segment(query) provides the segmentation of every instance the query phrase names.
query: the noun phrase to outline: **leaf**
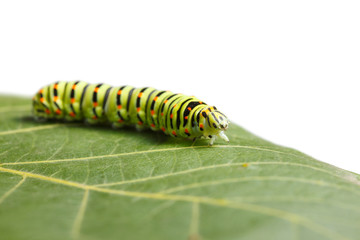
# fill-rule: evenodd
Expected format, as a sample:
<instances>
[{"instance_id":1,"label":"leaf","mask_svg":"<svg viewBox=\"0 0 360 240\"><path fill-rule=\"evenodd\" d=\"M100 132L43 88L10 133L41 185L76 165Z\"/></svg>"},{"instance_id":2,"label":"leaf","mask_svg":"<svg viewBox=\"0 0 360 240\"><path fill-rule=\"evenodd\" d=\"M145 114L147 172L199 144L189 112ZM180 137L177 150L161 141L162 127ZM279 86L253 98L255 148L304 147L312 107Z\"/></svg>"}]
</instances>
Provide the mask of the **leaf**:
<instances>
[{"instance_id":1,"label":"leaf","mask_svg":"<svg viewBox=\"0 0 360 240\"><path fill-rule=\"evenodd\" d=\"M360 239L360 180L359 175L325 164L295 150L275 145L257 137L233 123L227 133L231 142L227 145L219 140L213 147L208 147L206 141L197 141L194 145L191 141L167 137L161 133L149 131L139 132L133 129L114 130L106 126L89 127L75 123L37 123L32 120L30 112L30 99L2 96L0 102L0 229L2 239L187 239L192 240L223 239Z\"/></svg>"}]
</instances>

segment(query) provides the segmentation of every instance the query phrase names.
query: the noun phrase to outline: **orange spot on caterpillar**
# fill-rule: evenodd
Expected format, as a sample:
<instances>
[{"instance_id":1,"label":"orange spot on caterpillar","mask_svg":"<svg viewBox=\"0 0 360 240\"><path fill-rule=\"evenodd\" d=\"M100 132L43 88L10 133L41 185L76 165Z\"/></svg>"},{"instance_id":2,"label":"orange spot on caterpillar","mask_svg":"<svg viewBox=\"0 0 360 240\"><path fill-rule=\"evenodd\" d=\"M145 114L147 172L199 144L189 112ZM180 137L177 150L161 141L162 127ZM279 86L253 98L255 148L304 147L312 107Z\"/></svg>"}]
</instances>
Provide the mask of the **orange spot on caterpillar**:
<instances>
[{"instance_id":1,"label":"orange spot on caterpillar","mask_svg":"<svg viewBox=\"0 0 360 240\"><path fill-rule=\"evenodd\" d=\"M137 109L137 111L138 113L141 109L139 106Z\"/></svg>"},{"instance_id":2,"label":"orange spot on caterpillar","mask_svg":"<svg viewBox=\"0 0 360 240\"><path fill-rule=\"evenodd\" d=\"M198 126L200 126L200 128L204 128L203 124L202 123Z\"/></svg>"},{"instance_id":3,"label":"orange spot on caterpillar","mask_svg":"<svg viewBox=\"0 0 360 240\"><path fill-rule=\"evenodd\" d=\"M58 100L58 96L54 96L53 101L57 102L56 101Z\"/></svg>"},{"instance_id":4,"label":"orange spot on caterpillar","mask_svg":"<svg viewBox=\"0 0 360 240\"><path fill-rule=\"evenodd\" d=\"M98 102L93 102L93 107L97 107L98 106Z\"/></svg>"},{"instance_id":5,"label":"orange spot on caterpillar","mask_svg":"<svg viewBox=\"0 0 360 240\"><path fill-rule=\"evenodd\" d=\"M193 109L190 107L186 108L190 111Z\"/></svg>"},{"instance_id":6,"label":"orange spot on caterpillar","mask_svg":"<svg viewBox=\"0 0 360 240\"><path fill-rule=\"evenodd\" d=\"M151 124L151 127L155 128L155 124Z\"/></svg>"},{"instance_id":7,"label":"orange spot on caterpillar","mask_svg":"<svg viewBox=\"0 0 360 240\"><path fill-rule=\"evenodd\" d=\"M91 118L96 120L97 118L97 116L94 116Z\"/></svg>"},{"instance_id":8,"label":"orange spot on caterpillar","mask_svg":"<svg viewBox=\"0 0 360 240\"><path fill-rule=\"evenodd\" d=\"M144 92L140 92L138 95L138 98L141 98L143 93Z\"/></svg>"},{"instance_id":9,"label":"orange spot on caterpillar","mask_svg":"<svg viewBox=\"0 0 360 240\"><path fill-rule=\"evenodd\" d=\"M75 103L75 98L71 98L71 102L72 104Z\"/></svg>"},{"instance_id":10,"label":"orange spot on caterpillar","mask_svg":"<svg viewBox=\"0 0 360 240\"><path fill-rule=\"evenodd\" d=\"M121 119L118 120L119 123L123 123L125 121Z\"/></svg>"},{"instance_id":11,"label":"orange spot on caterpillar","mask_svg":"<svg viewBox=\"0 0 360 240\"><path fill-rule=\"evenodd\" d=\"M75 90L77 85L75 83L72 87L73 90Z\"/></svg>"},{"instance_id":12,"label":"orange spot on caterpillar","mask_svg":"<svg viewBox=\"0 0 360 240\"><path fill-rule=\"evenodd\" d=\"M97 93L99 89L99 87L97 87L94 89L94 93L95 91Z\"/></svg>"},{"instance_id":13,"label":"orange spot on caterpillar","mask_svg":"<svg viewBox=\"0 0 360 240\"><path fill-rule=\"evenodd\" d=\"M154 101L157 101L158 97L157 95L154 99Z\"/></svg>"},{"instance_id":14,"label":"orange spot on caterpillar","mask_svg":"<svg viewBox=\"0 0 360 240\"><path fill-rule=\"evenodd\" d=\"M118 110L122 109L122 105L117 105L117 109L120 109Z\"/></svg>"},{"instance_id":15,"label":"orange spot on caterpillar","mask_svg":"<svg viewBox=\"0 0 360 240\"><path fill-rule=\"evenodd\" d=\"M172 133L175 137L176 135L176 133L174 129L172 132Z\"/></svg>"},{"instance_id":16,"label":"orange spot on caterpillar","mask_svg":"<svg viewBox=\"0 0 360 240\"><path fill-rule=\"evenodd\" d=\"M74 112L70 112L69 114L71 117L75 117L76 116Z\"/></svg>"},{"instance_id":17,"label":"orange spot on caterpillar","mask_svg":"<svg viewBox=\"0 0 360 240\"><path fill-rule=\"evenodd\" d=\"M199 101L199 104L203 104L203 102L201 101Z\"/></svg>"},{"instance_id":18,"label":"orange spot on caterpillar","mask_svg":"<svg viewBox=\"0 0 360 240\"><path fill-rule=\"evenodd\" d=\"M50 114L51 113L49 109L45 109L45 113L48 114Z\"/></svg>"},{"instance_id":19,"label":"orange spot on caterpillar","mask_svg":"<svg viewBox=\"0 0 360 240\"><path fill-rule=\"evenodd\" d=\"M61 114L61 110L59 109L57 109L56 112L56 114L60 115Z\"/></svg>"},{"instance_id":20,"label":"orange spot on caterpillar","mask_svg":"<svg viewBox=\"0 0 360 240\"><path fill-rule=\"evenodd\" d=\"M183 117L186 119L188 119L188 116Z\"/></svg>"},{"instance_id":21,"label":"orange spot on caterpillar","mask_svg":"<svg viewBox=\"0 0 360 240\"><path fill-rule=\"evenodd\" d=\"M142 125L144 123L140 121L139 120L138 125Z\"/></svg>"},{"instance_id":22,"label":"orange spot on caterpillar","mask_svg":"<svg viewBox=\"0 0 360 240\"><path fill-rule=\"evenodd\" d=\"M121 95L122 91L123 90L118 90L117 95Z\"/></svg>"},{"instance_id":23,"label":"orange spot on caterpillar","mask_svg":"<svg viewBox=\"0 0 360 240\"><path fill-rule=\"evenodd\" d=\"M40 89L39 92L41 95L43 93L43 89Z\"/></svg>"},{"instance_id":24,"label":"orange spot on caterpillar","mask_svg":"<svg viewBox=\"0 0 360 240\"><path fill-rule=\"evenodd\" d=\"M178 105L176 104L172 107L174 108Z\"/></svg>"},{"instance_id":25,"label":"orange spot on caterpillar","mask_svg":"<svg viewBox=\"0 0 360 240\"><path fill-rule=\"evenodd\" d=\"M173 114L171 114L170 116L171 120L173 118Z\"/></svg>"},{"instance_id":26,"label":"orange spot on caterpillar","mask_svg":"<svg viewBox=\"0 0 360 240\"><path fill-rule=\"evenodd\" d=\"M46 101L45 100L44 97L40 98L41 103L42 102Z\"/></svg>"},{"instance_id":27,"label":"orange spot on caterpillar","mask_svg":"<svg viewBox=\"0 0 360 240\"><path fill-rule=\"evenodd\" d=\"M161 129L164 133L166 130L163 126Z\"/></svg>"},{"instance_id":28,"label":"orange spot on caterpillar","mask_svg":"<svg viewBox=\"0 0 360 240\"><path fill-rule=\"evenodd\" d=\"M185 129L185 133L189 133L188 129Z\"/></svg>"},{"instance_id":29,"label":"orange spot on caterpillar","mask_svg":"<svg viewBox=\"0 0 360 240\"><path fill-rule=\"evenodd\" d=\"M151 110L151 115L154 115L155 113L155 111L153 110Z\"/></svg>"},{"instance_id":30,"label":"orange spot on caterpillar","mask_svg":"<svg viewBox=\"0 0 360 240\"><path fill-rule=\"evenodd\" d=\"M168 101L167 98L164 102L165 105Z\"/></svg>"},{"instance_id":31,"label":"orange spot on caterpillar","mask_svg":"<svg viewBox=\"0 0 360 240\"><path fill-rule=\"evenodd\" d=\"M54 87L54 89L58 89L58 84L55 84Z\"/></svg>"},{"instance_id":32,"label":"orange spot on caterpillar","mask_svg":"<svg viewBox=\"0 0 360 240\"><path fill-rule=\"evenodd\" d=\"M162 116L165 114L162 112L161 115Z\"/></svg>"}]
</instances>

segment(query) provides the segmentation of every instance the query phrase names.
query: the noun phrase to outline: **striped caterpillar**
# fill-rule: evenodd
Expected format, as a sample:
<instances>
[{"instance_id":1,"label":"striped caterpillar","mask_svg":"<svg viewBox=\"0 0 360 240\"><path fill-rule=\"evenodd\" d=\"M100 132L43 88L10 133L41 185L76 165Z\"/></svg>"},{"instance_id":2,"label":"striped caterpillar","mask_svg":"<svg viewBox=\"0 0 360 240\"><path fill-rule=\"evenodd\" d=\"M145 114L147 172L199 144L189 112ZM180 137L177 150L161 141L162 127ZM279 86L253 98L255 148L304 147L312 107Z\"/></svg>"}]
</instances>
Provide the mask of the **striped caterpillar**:
<instances>
[{"instance_id":1,"label":"striped caterpillar","mask_svg":"<svg viewBox=\"0 0 360 240\"><path fill-rule=\"evenodd\" d=\"M161 91L150 87L140 88L136 88L129 86L113 87L106 84L89 84L83 81L59 81L44 87L33 97L33 113L36 120L47 119L63 119L69 121L84 120L91 124L109 121L113 127L121 127L125 125L135 125L137 129L142 129L148 127L154 131L161 130L166 134L175 137L194 138L204 138L209 139L209 145L213 144L217 136L228 142L230 142L224 132L228 127L229 122L226 116L214 107L208 105L196 98L179 94L175 94L169 91Z\"/></svg>"}]
</instances>

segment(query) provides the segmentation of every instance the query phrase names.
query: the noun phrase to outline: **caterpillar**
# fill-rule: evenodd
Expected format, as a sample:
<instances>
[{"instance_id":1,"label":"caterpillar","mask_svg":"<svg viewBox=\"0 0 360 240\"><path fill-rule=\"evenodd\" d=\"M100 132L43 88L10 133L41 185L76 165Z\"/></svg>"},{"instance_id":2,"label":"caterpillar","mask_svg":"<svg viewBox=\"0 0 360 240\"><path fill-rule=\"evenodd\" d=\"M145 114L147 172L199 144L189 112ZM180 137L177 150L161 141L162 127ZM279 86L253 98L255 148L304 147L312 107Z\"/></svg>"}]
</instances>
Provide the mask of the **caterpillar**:
<instances>
[{"instance_id":1,"label":"caterpillar","mask_svg":"<svg viewBox=\"0 0 360 240\"><path fill-rule=\"evenodd\" d=\"M217 136L229 143L228 137L223 132L228 129L229 122L228 118L214 106L210 106L195 97L181 94L175 94L169 91L161 91L150 87L138 88L130 86L113 87L107 84L92 84L82 81L58 81L42 88L37 92L33 98L33 114L36 120L57 119L62 119L68 121L76 121L83 120L90 124L110 122L113 127L117 128L127 125L135 125L138 130L149 128L154 131L160 130L173 137L179 137L196 139L201 138L209 139L209 145L213 145Z\"/></svg>"}]
</instances>

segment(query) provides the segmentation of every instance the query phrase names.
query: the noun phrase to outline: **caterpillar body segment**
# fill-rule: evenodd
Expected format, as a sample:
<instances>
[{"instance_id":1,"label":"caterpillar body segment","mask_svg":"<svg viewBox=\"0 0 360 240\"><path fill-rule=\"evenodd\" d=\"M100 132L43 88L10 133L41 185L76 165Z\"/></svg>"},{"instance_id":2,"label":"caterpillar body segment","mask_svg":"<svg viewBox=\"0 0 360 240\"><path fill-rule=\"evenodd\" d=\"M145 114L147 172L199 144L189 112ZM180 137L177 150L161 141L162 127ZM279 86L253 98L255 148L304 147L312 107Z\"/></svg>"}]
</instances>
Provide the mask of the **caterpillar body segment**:
<instances>
[{"instance_id":1,"label":"caterpillar body segment","mask_svg":"<svg viewBox=\"0 0 360 240\"><path fill-rule=\"evenodd\" d=\"M173 137L194 138L208 138L211 146L213 144L217 136L228 142L229 141L224 132L228 127L229 121L225 115L212 106L208 105L195 97L155 89L150 87L138 88L130 86L113 87L106 84L90 84L83 81L60 81L41 88L33 98L33 114L36 119L63 119L67 121L85 120L88 124L93 124L105 122L109 122L116 128L126 125L132 125L139 129L149 128L155 131L162 131L166 134Z\"/></svg>"}]
</instances>

